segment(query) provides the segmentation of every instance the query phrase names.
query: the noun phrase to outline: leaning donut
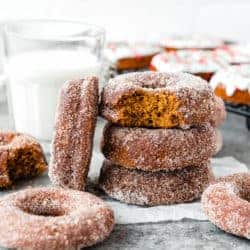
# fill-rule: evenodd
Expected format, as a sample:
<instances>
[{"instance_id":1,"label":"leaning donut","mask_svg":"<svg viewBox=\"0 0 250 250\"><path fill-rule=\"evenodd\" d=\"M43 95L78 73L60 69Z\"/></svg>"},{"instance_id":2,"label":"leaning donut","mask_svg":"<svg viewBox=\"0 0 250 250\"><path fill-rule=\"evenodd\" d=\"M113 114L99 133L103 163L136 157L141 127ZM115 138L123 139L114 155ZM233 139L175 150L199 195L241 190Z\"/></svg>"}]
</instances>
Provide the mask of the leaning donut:
<instances>
[{"instance_id":1,"label":"leaning donut","mask_svg":"<svg viewBox=\"0 0 250 250\"><path fill-rule=\"evenodd\" d=\"M180 129L157 129L121 127L111 124L107 124L103 132L103 137L101 145L102 151L106 158L116 164L131 169L140 169L146 171L172 170L179 169L191 166L198 166L205 163L214 153L216 149L216 133L214 128L208 124L202 126L184 130Z\"/></svg>"},{"instance_id":2,"label":"leaning donut","mask_svg":"<svg viewBox=\"0 0 250 250\"><path fill-rule=\"evenodd\" d=\"M6 196L0 200L0 232L0 245L7 248L30 249L50 249L54 250L59 249L79 249L83 247L89 246L105 239L110 233L114 224L114 218L112 210L100 199L88 193L58 188L35 188L33 189L28 189L11 194Z\"/></svg>"},{"instance_id":3,"label":"leaning donut","mask_svg":"<svg viewBox=\"0 0 250 250\"><path fill-rule=\"evenodd\" d=\"M55 132L52 144L52 154L49 169L49 177L54 184L60 186L78 190L82 190L85 188L92 152L93 139L97 116L98 98L98 79L95 77L87 77L83 79L69 81L64 84L61 90L57 111L55 127Z\"/></svg>"},{"instance_id":4,"label":"leaning donut","mask_svg":"<svg viewBox=\"0 0 250 250\"><path fill-rule=\"evenodd\" d=\"M187 73L183 73L173 74L157 72L138 72L136 73L123 74L112 79L104 86L100 108L101 115L109 121L116 124L124 126L167 128L179 127L186 128L192 125L199 125L210 121L214 115L215 96L210 85L206 81Z\"/></svg>"},{"instance_id":5,"label":"leaning donut","mask_svg":"<svg viewBox=\"0 0 250 250\"><path fill-rule=\"evenodd\" d=\"M203 209L209 220L216 225L221 229L227 232L243 237L250 239L250 173L241 173L232 175L218 179L215 184L210 185L204 192L202 196L202 201Z\"/></svg>"},{"instance_id":6,"label":"leaning donut","mask_svg":"<svg viewBox=\"0 0 250 250\"><path fill-rule=\"evenodd\" d=\"M180 170L171 171L165 172L167 171L150 172L139 170L130 170L123 167L112 164L110 161L104 161L99 180L99 185L107 194L113 198L129 204L144 205L150 206L168 204L188 202L199 198L210 181L214 179L208 162L205 164L198 167L190 167Z\"/></svg>"}]
</instances>

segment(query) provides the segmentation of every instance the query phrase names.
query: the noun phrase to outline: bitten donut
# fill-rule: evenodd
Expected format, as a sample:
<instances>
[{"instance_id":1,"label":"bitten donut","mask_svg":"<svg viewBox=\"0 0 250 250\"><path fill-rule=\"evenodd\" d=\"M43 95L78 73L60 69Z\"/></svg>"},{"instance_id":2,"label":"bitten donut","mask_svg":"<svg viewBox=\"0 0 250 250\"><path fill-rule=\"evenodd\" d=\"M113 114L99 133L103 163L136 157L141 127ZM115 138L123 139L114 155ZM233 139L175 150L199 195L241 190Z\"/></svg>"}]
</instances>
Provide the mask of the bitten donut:
<instances>
[{"instance_id":1,"label":"bitten donut","mask_svg":"<svg viewBox=\"0 0 250 250\"><path fill-rule=\"evenodd\" d=\"M121 166L132 169L140 169L146 171L156 171L163 170L167 171L172 170L179 169L191 166L199 166L208 161L215 151L216 147L216 133L214 128L208 124L203 126L193 128L184 130L180 129L151 129L135 127L121 127L111 124L107 124L103 132L103 137L101 145L102 151L105 157L112 162Z\"/></svg>"},{"instance_id":2,"label":"bitten donut","mask_svg":"<svg viewBox=\"0 0 250 250\"><path fill-rule=\"evenodd\" d=\"M100 114L110 122L124 126L128 126L162 128L166 128L179 127L186 128L192 125L198 125L208 122L212 118L214 114L215 96L211 88L207 82L198 77L185 73L172 74L157 72L139 72L120 75L110 80L103 88L100 110Z\"/></svg>"},{"instance_id":3,"label":"bitten donut","mask_svg":"<svg viewBox=\"0 0 250 250\"><path fill-rule=\"evenodd\" d=\"M109 161L104 161L99 180L100 187L111 197L126 203L140 205L150 205L148 206L188 202L197 199L200 197L203 191L210 181L213 180L213 175L210 168L209 163L207 163L198 167L189 167L181 170L169 171L148 172L139 170L130 170L113 164Z\"/></svg>"},{"instance_id":4,"label":"bitten donut","mask_svg":"<svg viewBox=\"0 0 250 250\"><path fill-rule=\"evenodd\" d=\"M104 50L104 54L108 60L112 63L118 72L120 72L126 70L135 70L148 68L150 64L150 62L153 56L161 51L160 47L152 44L146 43L138 43L118 42L109 42Z\"/></svg>"},{"instance_id":5,"label":"bitten donut","mask_svg":"<svg viewBox=\"0 0 250 250\"><path fill-rule=\"evenodd\" d=\"M59 102L56 117L55 132L52 144L52 155L49 170L49 175L52 182L57 185L74 189L81 190L85 188L88 171L92 153L93 136L97 117L98 101L98 81L96 77L86 77L85 79L77 80L73 80L65 83L61 90Z\"/></svg>"},{"instance_id":6,"label":"bitten donut","mask_svg":"<svg viewBox=\"0 0 250 250\"><path fill-rule=\"evenodd\" d=\"M226 69L218 71L212 78L210 81L210 83L213 88L216 95L220 96L223 100L237 104L243 104L250 105L250 64L247 64L243 65L238 65L227 67Z\"/></svg>"},{"instance_id":7,"label":"bitten donut","mask_svg":"<svg viewBox=\"0 0 250 250\"><path fill-rule=\"evenodd\" d=\"M45 249L57 250L66 249L78 249L92 245L105 239L111 233L114 223L114 218L113 211L100 199L89 193L66 189L56 188L34 188L17 192L6 196L0 200L0 214L1 218L0 223L0 245L7 248L28 249L40 250Z\"/></svg>"},{"instance_id":8,"label":"bitten donut","mask_svg":"<svg viewBox=\"0 0 250 250\"><path fill-rule=\"evenodd\" d=\"M180 72L185 72L193 74L202 78L209 81L214 73L219 70L224 68L228 65L227 61L220 57L216 57L214 53L210 51L196 50L180 50L175 52L166 52L158 54L153 57L150 65L150 69L154 71L173 73Z\"/></svg>"},{"instance_id":9,"label":"bitten donut","mask_svg":"<svg viewBox=\"0 0 250 250\"><path fill-rule=\"evenodd\" d=\"M39 175L44 172L47 168L47 164L41 145L33 138L25 134L13 132L8 132L0 131L0 188L10 187L12 184L21 179L32 177Z\"/></svg>"},{"instance_id":10,"label":"bitten donut","mask_svg":"<svg viewBox=\"0 0 250 250\"><path fill-rule=\"evenodd\" d=\"M204 192L202 196L202 203L203 209L209 220L221 229L227 232L243 237L250 239L250 173L242 173L228 176L218 179L215 184L210 185Z\"/></svg>"}]
</instances>

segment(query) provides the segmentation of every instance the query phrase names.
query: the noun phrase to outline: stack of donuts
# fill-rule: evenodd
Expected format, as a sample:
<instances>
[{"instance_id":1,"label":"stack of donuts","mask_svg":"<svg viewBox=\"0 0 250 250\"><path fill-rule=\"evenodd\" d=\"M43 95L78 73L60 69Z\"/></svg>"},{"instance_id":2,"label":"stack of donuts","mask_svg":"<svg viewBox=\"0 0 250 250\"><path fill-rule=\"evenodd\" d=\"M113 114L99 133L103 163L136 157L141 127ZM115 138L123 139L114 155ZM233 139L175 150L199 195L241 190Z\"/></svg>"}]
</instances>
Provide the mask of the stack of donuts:
<instances>
[{"instance_id":1,"label":"stack of donuts","mask_svg":"<svg viewBox=\"0 0 250 250\"><path fill-rule=\"evenodd\" d=\"M215 153L217 136L214 124L218 122L216 115L218 111L218 103L211 87L205 80L187 73L136 72L121 75L109 80L104 87L101 98L100 113L108 122L104 129L101 147L102 152L105 157L101 171L99 181L100 187L111 197L126 203L147 206L188 202L199 198L206 187L213 178L209 159Z\"/></svg>"}]
</instances>

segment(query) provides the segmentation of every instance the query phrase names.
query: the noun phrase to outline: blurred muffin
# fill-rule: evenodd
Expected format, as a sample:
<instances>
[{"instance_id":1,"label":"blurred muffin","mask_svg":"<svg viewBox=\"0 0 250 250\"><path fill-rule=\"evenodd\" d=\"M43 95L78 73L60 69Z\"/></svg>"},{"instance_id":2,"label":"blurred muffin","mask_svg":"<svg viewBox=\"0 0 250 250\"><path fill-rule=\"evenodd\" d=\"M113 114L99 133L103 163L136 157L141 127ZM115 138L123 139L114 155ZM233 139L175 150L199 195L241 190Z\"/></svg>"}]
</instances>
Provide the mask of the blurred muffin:
<instances>
[{"instance_id":1,"label":"blurred muffin","mask_svg":"<svg viewBox=\"0 0 250 250\"><path fill-rule=\"evenodd\" d=\"M224 43L222 39L219 39L214 37L202 35L196 35L192 34L194 35L187 35L171 36L167 37L161 41L160 45L166 50L169 51L184 50L182 49L188 50L193 49L208 50L212 50L223 45Z\"/></svg>"},{"instance_id":2,"label":"blurred muffin","mask_svg":"<svg viewBox=\"0 0 250 250\"><path fill-rule=\"evenodd\" d=\"M238 65L230 66L217 72L211 79L210 82L214 90L216 95L220 96L223 100L234 103L235 104L243 104L250 105L250 64L245 64L243 65Z\"/></svg>"},{"instance_id":3,"label":"blurred muffin","mask_svg":"<svg viewBox=\"0 0 250 250\"><path fill-rule=\"evenodd\" d=\"M216 55L225 59L230 64L235 65L246 64L250 64L250 44L246 45L226 45L219 48L215 50Z\"/></svg>"},{"instance_id":4,"label":"blurred muffin","mask_svg":"<svg viewBox=\"0 0 250 250\"><path fill-rule=\"evenodd\" d=\"M213 74L219 70L227 66L227 62L223 58L219 58L215 56L213 52L209 51L197 50L180 50L178 51L166 52L155 55L152 59L150 67L151 70L163 72L187 72L201 77L204 79L209 81Z\"/></svg>"},{"instance_id":5,"label":"blurred muffin","mask_svg":"<svg viewBox=\"0 0 250 250\"><path fill-rule=\"evenodd\" d=\"M126 70L136 70L148 68L150 64L150 62L153 56L161 51L161 48L155 45L154 45L147 43L140 43L118 42L111 42L109 43L108 43L104 51L104 55L111 63L118 72Z\"/></svg>"}]
</instances>

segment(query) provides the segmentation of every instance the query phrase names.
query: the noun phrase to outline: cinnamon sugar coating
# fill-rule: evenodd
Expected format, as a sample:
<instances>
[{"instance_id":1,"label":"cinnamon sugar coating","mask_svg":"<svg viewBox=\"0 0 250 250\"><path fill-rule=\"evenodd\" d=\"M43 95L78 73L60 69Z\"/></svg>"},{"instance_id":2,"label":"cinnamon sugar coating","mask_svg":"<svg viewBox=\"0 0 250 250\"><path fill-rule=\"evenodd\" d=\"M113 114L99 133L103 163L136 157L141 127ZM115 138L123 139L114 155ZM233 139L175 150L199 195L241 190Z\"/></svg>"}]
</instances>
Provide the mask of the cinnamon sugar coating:
<instances>
[{"instance_id":1,"label":"cinnamon sugar coating","mask_svg":"<svg viewBox=\"0 0 250 250\"><path fill-rule=\"evenodd\" d=\"M214 183L209 186L204 192L202 196L202 203L203 209L209 220L221 229L229 233L233 234L250 239L250 173L240 173L220 178Z\"/></svg>"},{"instance_id":2,"label":"cinnamon sugar coating","mask_svg":"<svg viewBox=\"0 0 250 250\"><path fill-rule=\"evenodd\" d=\"M101 115L109 121L113 123L125 126L164 128L180 127L185 128L192 125L202 124L210 121L214 115L215 96L209 84L200 78L187 73L181 73L173 74L158 72L141 72L137 73L129 73L118 76L112 79L104 86L100 108Z\"/></svg>"},{"instance_id":3,"label":"cinnamon sugar coating","mask_svg":"<svg viewBox=\"0 0 250 250\"><path fill-rule=\"evenodd\" d=\"M93 138L97 115L98 99L98 81L96 77L88 77L78 80L72 80L65 83L61 90L59 102L57 110L55 128L55 132L52 145L52 156L49 168L49 175L52 182L57 185L74 189L81 190L85 188L88 171L92 153Z\"/></svg>"},{"instance_id":4,"label":"cinnamon sugar coating","mask_svg":"<svg viewBox=\"0 0 250 250\"><path fill-rule=\"evenodd\" d=\"M207 185L214 178L208 162L205 164L198 167L189 167L179 170L165 172L167 171L149 172L138 170L130 170L113 164L109 161L104 161L99 180L99 185L107 194L113 198L126 203L140 205L148 205L148 206L188 202L199 198Z\"/></svg>"},{"instance_id":5,"label":"cinnamon sugar coating","mask_svg":"<svg viewBox=\"0 0 250 250\"><path fill-rule=\"evenodd\" d=\"M167 171L171 170L180 169L191 166L199 166L207 162L216 150L216 133L214 128L209 124L184 130L180 129L155 129L131 127L122 127L111 124L107 124L103 132L101 147L103 153L106 158L116 164L131 169L140 169L146 171L156 171L163 170Z\"/></svg>"},{"instance_id":6,"label":"cinnamon sugar coating","mask_svg":"<svg viewBox=\"0 0 250 250\"><path fill-rule=\"evenodd\" d=\"M58 188L34 188L17 192L6 196L0 200L0 214L1 218L0 223L0 245L7 248L30 249L38 250L47 249L55 250L70 249L79 249L82 247L90 246L105 239L111 233L114 223L114 217L113 212L110 207L105 204L101 199L89 193L66 189Z\"/></svg>"},{"instance_id":7,"label":"cinnamon sugar coating","mask_svg":"<svg viewBox=\"0 0 250 250\"><path fill-rule=\"evenodd\" d=\"M44 172L47 168L47 164L41 145L32 137L25 134L18 133L14 132L8 132L0 131L0 188L4 188L9 187L18 180L33 177L39 175Z\"/></svg>"},{"instance_id":8,"label":"cinnamon sugar coating","mask_svg":"<svg viewBox=\"0 0 250 250\"><path fill-rule=\"evenodd\" d=\"M222 134L219 129L216 129L216 147L215 151L213 155L215 155L220 152L223 146L223 138Z\"/></svg>"},{"instance_id":9,"label":"cinnamon sugar coating","mask_svg":"<svg viewBox=\"0 0 250 250\"><path fill-rule=\"evenodd\" d=\"M214 111L214 115L210 121L210 124L215 127L219 127L225 121L227 113L226 114L226 110L224 102L221 98L216 96L215 101Z\"/></svg>"}]
</instances>

